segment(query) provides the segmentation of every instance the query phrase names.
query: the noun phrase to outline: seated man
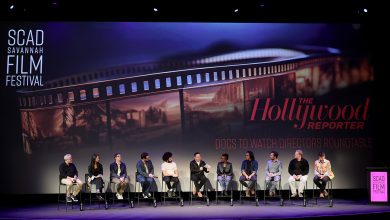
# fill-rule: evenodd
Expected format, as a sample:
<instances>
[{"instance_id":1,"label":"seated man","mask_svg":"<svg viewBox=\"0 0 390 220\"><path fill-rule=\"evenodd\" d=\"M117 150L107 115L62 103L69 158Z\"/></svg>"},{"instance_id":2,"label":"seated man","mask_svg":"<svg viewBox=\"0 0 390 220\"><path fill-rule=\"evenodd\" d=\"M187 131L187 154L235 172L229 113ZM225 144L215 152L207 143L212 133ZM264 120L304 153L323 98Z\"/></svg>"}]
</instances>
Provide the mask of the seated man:
<instances>
[{"instance_id":1,"label":"seated man","mask_svg":"<svg viewBox=\"0 0 390 220\"><path fill-rule=\"evenodd\" d=\"M165 152L162 158L164 162L161 166L162 173L163 177L163 181L166 183L168 190L168 197L174 197L176 196L175 192L179 192L181 190L180 187L180 182L178 177L179 173L178 174L177 166L175 162L173 162L172 153L170 152ZM172 186L171 182L173 182Z\"/></svg>"},{"instance_id":2,"label":"seated man","mask_svg":"<svg viewBox=\"0 0 390 220\"><path fill-rule=\"evenodd\" d=\"M104 199L101 195L101 193L103 193L104 184L103 175L103 167L101 163L100 162L100 155L98 154L93 154L90 164L88 167L88 184L90 188L91 184L95 184L96 186L96 192L97 190L96 197L100 200L104 200Z\"/></svg>"},{"instance_id":3,"label":"seated man","mask_svg":"<svg viewBox=\"0 0 390 220\"><path fill-rule=\"evenodd\" d=\"M275 196L276 188L281 178L282 170L282 162L278 160L278 152L274 151L271 151L269 155L271 160L267 161L267 163L265 169L265 173L266 189L269 190L269 196Z\"/></svg>"},{"instance_id":4,"label":"seated man","mask_svg":"<svg viewBox=\"0 0 390 220\"><path fill-rule=\"evenodd\" d=\"M318 155L318 159L314 163L314 173L315 175L313 180L315 184L319 187L320 193L320 197L323 198L324 196L328 196L328 192L326 190L325 191L327 182L334 177L333 173L331 170L331 164L329 160L325 159L325 153L321 151Z\"/></svg>"},{"instance_id":5,"label":"seated man","mask_svg":"<svg viewBox=\"0 0 390 220\"><path fill-rule=\"evenodd\" d=\"M247 188L246 191L246 195L248 198L251 194L254 195L255 193L255 189L257 182L257 177L258 163L255 159L254 154L252 151L247 151L245 155L245 160L242 162L241 169L242 174L239 179L240 183ZM247 181L249 182L247 184L246 180Z\"/></svg>"},{"instance_id":6,"label":"seated man","mask_svg":"<svg viewBox=\"0 0 390 220\"><path fill-rule=\"evenodd\" d=\"M117 186L117 191L116 195L117 199L122 200L124 191L128 188L129 180L129 178L127 174L126 164L121 161L121 154L117 153L114 156L115 162L111 163L110 166L110 181L116 184Z\"/></svg>"},{"instance_id":7,"label":"seated man","mask_svg":"<svg viewBox=\"0 0 390 220\"><path fill-rule=\"evenodd\" d=\"M302 150L299 149L295 151L295 157L294 159L290 161L288 169L290 176L288 180L290 187L292 195L292 197L296 197L297 195L296 185L297 181L299 183L298 190L299 197L303 197L303 190L304 190L308 175L309 171L309 164L307 160L303 158L303 154Z\"/></svg>"},{"instance_id":8,"label":"seated man","mask_svg":"<svg viewBox=\"0 0 390 220\"><path fill-rule=\"evenodd\" d=\"M138 161L136 165L137 173L137 181L141 183L142 189L142 193L144 198L147 198L152 196L150 192L150 190L154 181L155 176L154 175L154 168L149 156L148 153L144 152L141 155L141 160Z\"/></svg>"},{"instance_id":9,"label":"seated man","mask_svg":"<svg viewBox=\"0 0 390 220\"><path fill-rule=\"evenodd\" d=\"M217 179L220 185L221 185L222 193L222 194L226 196L227 194L227 190L229 186L229 184L232 178L233 172L233 170L232 163L228 162L229 155L225 153L221 155L221 162L218 163L217 168Z\"/></svg>"},{"instance_id":10,"label":"seated man","mask_svg":"<svg viewBox=\"0 0 390 220\"><path fill-rule=\"evenodd\" d=\"M208 173L209 171L210 166L208 165L203 161L199 152L195 152L197 153L194 153L194 160L191 161L190 164L191 180L194 182L195 188L194 192L193 190L193 195L198 195L199 197L203 197L202 192L201 194L200 190L202 187L207 181L207 179L204 173Z\"/></svg>"},{"instance_id":11,"label":"seated man","mask_svg":"<svg viewBox=\"0 0 390 220\"><path fill-rule=\"evenodd\" d=\"M73 164L72 159L72 155L67 153L64 157L64 162L60 164L59 169L60 174L59 176L61 183L66 185L67 189L67 193L66 198L67 202L76 202L78 201L76 197L82 188L83 183L78 177L78 172L75 165ZM72 189L74 184L76 184L76 186L73 191L73 193L72 194Z\"/></svg>"}]
</instances>

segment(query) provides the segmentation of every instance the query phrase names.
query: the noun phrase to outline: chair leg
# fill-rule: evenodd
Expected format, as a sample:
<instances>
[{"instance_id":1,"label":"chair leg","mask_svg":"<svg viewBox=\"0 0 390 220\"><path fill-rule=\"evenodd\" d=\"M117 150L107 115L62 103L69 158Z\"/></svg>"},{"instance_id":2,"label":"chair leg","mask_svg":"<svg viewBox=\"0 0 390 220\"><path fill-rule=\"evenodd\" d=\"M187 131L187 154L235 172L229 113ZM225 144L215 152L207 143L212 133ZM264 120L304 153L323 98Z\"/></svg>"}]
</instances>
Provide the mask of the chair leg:
<instances>
[{"instance_id":1,"label":"chair leg","mask_svg":"<svg viewBox=\"0 0 390 220\"><path fill-rule=\"evenodd\" d=\"M218 186L219 184L217 179L216 186L216 203L218 206Z\"/></svg>"},{"instance_id":2,"label":"chair leg","mask_svg":"<svg viewBox=\"0 0 390 220\"><path fill-rule=\"evenodd\" d=\"M57 210L59 210L60 200L60 189L61 185L59 183L58 191L58 195L57 206L58 204Z\"/></svg>"},{"instance_id":3,"label":"chair leg","mask_svg":"<svg viewBox=\"0 0 390 220\"><path fill-rule=\"evenodd\" d=\"M67 198L66 198L68 194L68 188L66 187L65 201L66 205L66 210L67 212L68 203ZM72 208L73 208L73 207L72 206Z\"/></svg>"}]
</instances>

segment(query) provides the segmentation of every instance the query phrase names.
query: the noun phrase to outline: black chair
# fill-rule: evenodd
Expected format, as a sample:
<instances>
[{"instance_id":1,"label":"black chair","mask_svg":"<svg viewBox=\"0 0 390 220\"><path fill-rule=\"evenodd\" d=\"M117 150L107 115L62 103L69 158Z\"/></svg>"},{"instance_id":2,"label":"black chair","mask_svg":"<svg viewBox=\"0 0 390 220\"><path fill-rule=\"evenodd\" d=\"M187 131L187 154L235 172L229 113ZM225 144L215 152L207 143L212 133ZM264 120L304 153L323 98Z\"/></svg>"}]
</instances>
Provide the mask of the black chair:
<instances>
[{"instance_id":1,"label":"black chair","mask_svg":"<svg viewBox=\"0 0 390 220\"><path fill-rule=\"evenodd\" d=\"M307 200L308 196L307 198L307 192L306 192L308 187L307 186L307 181L306 181L303 192L303 197L298 197L292 198L291 195L291 188L289 183L288 182L289 188L289 199L291 204L295 204L293 203L293 199L297 199L296 198L304 200L303 201L303 207L306 207L308 203Z\"/></svg>"},{"instance_id":2,"label":"black chair","mask_svg":"<svg viewBox=\"0 0 390 220\"><path fill-rule=\"evenodd\" d=\"M232 183L233 179L231 179L229 183L226 187L226 190L227 192L230 186L230 195L219 195L219 186L220 184L217 178L216 183L216 203L218 206L218 199L230 198L230 206L233 206L233 190ZM223 192L222 190L221 193Z\"/></svg>"},{"instance_id":3,"label":"black chair","mask_svg":"<svg viewBox=\"0 0 390 220\"><path fill-rule=\"evenodd\" d=\"M127 187L127 193L126 192L123 195L127 194L128 195L122 199L118 199L114 194L115 191L116 193L116 186L117 184L111 180L110 180L108 188L106 191L107 194L109 190L111 193L111 195L110 200L112 201L112 205L114 205L116 200L117 202L121 202L125 201L128 202L129 208L133 208L134 207L134 203L130 196L130 180ZM107 197L106 195L105 197Z\"/></svg>"},{"instance_id":4,"label":"black chair","mask_svg":"<svg viewBox=\"0 0 390 220\"><path fill-rule=\"evenodd\" d=\"M182 207L184 206L184 201L181 195L181 190L179 190L178 195L169 197L167 191L166 193L167 187L167 186L164 180L164 176L162 172L161 189L161 204L164 205L165 205L166 200L168 199L172 200L173 199L177 201L178 199L180 203L181 208Z\"/></svg>"},{"instance_id":5,"label":"black chair","mask_svg":"<svg viewBox=\"0 0 390 220\"><path fill-rule=\"evenodd\" d=\"M92 198L92 186L95 186L95 191L96 189L96 185L93 183L88 183L89 174L87 172L85 175L86 190L85 191L89 193L89 204L91 207L93 201L94 202L98 202L99 207L100 209L100 203L102 203L103 201L105 209L108 209L108 203L106 197L106 189L105 192L101 192L102 196L104 193L104 200L100 200L97 198ZM103 190L104 188L104 179L103 181Z\"/></svg>"},{"instance_id":6,"label":"black chair","mask_svg":"<svg viewBox=\"0 0 390 220\"><path fill-rule=\"evenodd\" d=\"M151 193L152 197L145 198L141 195L142 193L142 186L140 182L138 181L137 176L138 173L136 171L135 176L135 192L135 197L137 200L137 205L139 206L140 199L141 200L151 200L153 203L153 207L156 208L157 206L157 201L155 197L155 194L154 189ZM154 182L153 180L152 185Z\"/></svg>"},{"instance_id":7,"label":"black chair","mask_svg":"<svg viewBox=\"0 0 390 220\"><path fill-rule=\"evenodd\" d=\"M328 192L328 195L323 198L323 199L327 199L329 203L329 207L333 207L333 182L330 178L329 181L328 180L326 188ZM313 200L315 201L315 205L318 205L318 199L322 199L322 198L316 195L315 191L317 191L319 189L317 185L316 185L313 180Z\"/></svg>"},{"instance_id":8,"label":"black chair","mask_svg":"<svg viewBox=\"0 0 390 220\"><path fill-rule=\"evenodd\" d=\"M254 190L255 192L254 196L251 196L249 197L241 195L244 193L244 186L240 181L240 191L239 189L240 195L240 204L243 204L243 199L245 198L252 199L252 197L255 201L255 205L258 206L259 206L259 201L257 193L257 178L255 182L254 181L255 186ZM245 180L245 182L248 182L252 180L250 180Z\"/></svg>"},{"instance_id":9,"label":"black chair","mask_svg":"<svg viewBox=\"0 0 390 220\"><path fill-rule=\"evenodd\" d=\"M267 204L267 199L275 199L275 198L279 199L280 203L280 206L283 206L284 204L284 202L282 194L282 188L281 179L280 177L279 183L277 188L277 192L278 192L276 196L270 196L269 194L269 190L268 190L267 189L266 180L264 180L264 187L263 194L264 204ZM271 179L271 182L275 180ZM267 191L268 191L268 195L267 194L266 190Z\"/></svg>"},{"instance_id":10,"label":"black chair","mask_svg":"<svg viewBox=\"0 0 390 220\"><path fill-rule=\"evenodd\" d=\"M67 189L67 185L62 183L61 184L61 179L59 179L58 194L57 202L58 206L57 208L59 211L60 205L60 203L65 203L66 210L67 212L68 207L68 203L71 203L71 207L73 210L73 206L74 202L69 202L67 201L66 196L68 193ZM78 196L79 196L79 205L80 211L82 211L84 210L82 201L81 190ZM65 187L65 193L64 195L65 199L62 200L61 197L61 187ZM73 186L78 185L75 183L73 183Z\"/></svg>"},{"instance_id":11,"label":"black chair","mask_svg":"<svg viewBox=\"0 0 390 220\"><path fill-rule=\"evenodd\" d=\"M210 205L210 201L208 195L208 191L206 187L207 181L206 182L203 186L202 189L203 187L203 197L200 197L196 195L193 195L194 180L193 182L192 178L190 174L190 197L189 195L190 199L190 205L192 205L193 198L194 199L200 199L207 203L205 204L208 206Z\"/></svg>"}]
</instances>

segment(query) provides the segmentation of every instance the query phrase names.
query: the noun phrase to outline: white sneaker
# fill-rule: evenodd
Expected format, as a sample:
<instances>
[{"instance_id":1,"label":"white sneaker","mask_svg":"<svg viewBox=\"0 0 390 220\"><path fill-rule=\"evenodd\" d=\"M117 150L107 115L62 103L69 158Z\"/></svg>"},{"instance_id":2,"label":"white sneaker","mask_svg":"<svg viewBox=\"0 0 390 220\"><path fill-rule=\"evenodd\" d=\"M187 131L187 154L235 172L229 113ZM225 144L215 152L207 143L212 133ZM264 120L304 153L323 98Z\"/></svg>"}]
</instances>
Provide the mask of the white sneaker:
<instances>
[{"instance_id":1,"label":"white sneaker","mask_svg":"<svg viewBox=\"0 0 390 220\"><path fill-rule=\"evenodd\" d=\"M151 193L148 193L148 197L151 197L152 196Z\"/></svg>"},{"instance_id":2,"label":"white sneaker","mask_svg":"<svg viewBox=\"0 0 390 220\"><path fill-rule=\"evenodd\" d=\"M303 196L303 194L301 193L299 193L299 197L302 198Z\"/></svg>"},{"instance_id":3,"label":"white sneaker","mask_svg":"<svg viewBox=\"0 0 390 220\"><path fill-rule=\"evenodd\" d=\"M116 195L117 199L122 200L123 200L123 196L121 194L117 193Z\"/></svg>"},{"instance_id":4,"label":"white sneaker","mask_svg":"<svg viewBox=\"0 0 390 220\"><path fill-rule=\"evenodd\" d=\"M290 196L292 197L296 197L297 195L298 194L294 193Z\"/></svg>"}]
</instances>

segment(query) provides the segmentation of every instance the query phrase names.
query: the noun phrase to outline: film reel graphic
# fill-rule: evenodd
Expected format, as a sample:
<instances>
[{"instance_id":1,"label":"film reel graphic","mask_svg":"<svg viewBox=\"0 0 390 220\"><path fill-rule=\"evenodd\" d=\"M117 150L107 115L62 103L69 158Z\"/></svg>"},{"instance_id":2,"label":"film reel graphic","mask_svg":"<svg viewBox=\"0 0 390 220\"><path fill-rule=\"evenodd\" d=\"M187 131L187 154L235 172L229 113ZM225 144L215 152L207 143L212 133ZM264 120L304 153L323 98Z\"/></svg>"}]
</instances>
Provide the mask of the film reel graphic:
<instances>
[{"instance_id":1,"label":"film reel graphic","mask_svg":"<svg viewBox=\"0 0 390 220\"><path fill-rule=\"evenodd\" d=\"M79 105L123 98L141 96L199 87L205 87L231 83L266 77L276 76L290 73L303 68L321 64L335 62L340 56L337 50L326 48L308 53L300 51L285 49L274 49L258 49L242 51L199 59L139 64L133 64L91 72L79 74L46 82L43 88L26 89L18 91L19 97L19 105L21 110L29 110L58 107L69 105Z\"/></svg>"}]
</instances>

